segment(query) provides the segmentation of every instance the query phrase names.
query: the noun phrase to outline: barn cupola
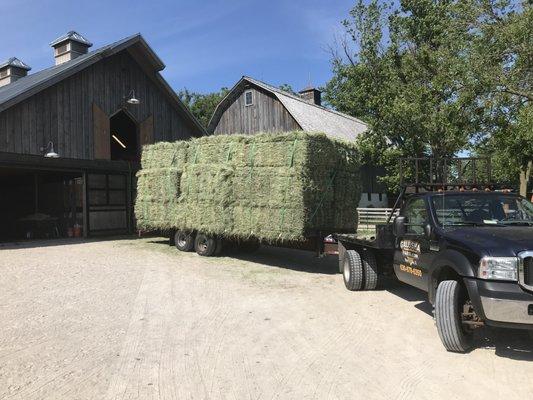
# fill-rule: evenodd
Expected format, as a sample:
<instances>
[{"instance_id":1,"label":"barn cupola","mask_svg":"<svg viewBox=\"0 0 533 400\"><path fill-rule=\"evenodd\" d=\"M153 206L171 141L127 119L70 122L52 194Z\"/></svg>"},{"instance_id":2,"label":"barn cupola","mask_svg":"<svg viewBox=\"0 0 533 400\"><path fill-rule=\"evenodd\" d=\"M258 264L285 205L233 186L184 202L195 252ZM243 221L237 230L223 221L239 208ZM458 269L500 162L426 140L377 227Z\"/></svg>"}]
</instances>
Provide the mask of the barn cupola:
<instances>
[{"instance_id":1,"label":"barn cupola","mask_svg":"<svg viewBox=\"0 0 533 400\"><path fill-rule=\"evenodd\" d=\"M301 98L309 103L321 106L321 91L317 89L314 87L307 87L300 91L299 94Z\"/></svg>"},{"instance_id":2,"label":"barn cupola","mask_svg":"<svg viewBox=\"0 0 533 400\"><path fill-rule=\"evenodd\" d=\"M76 58L82 55L87 54L88 50L93 44L80 34L74 31L71 31L55 40L49 44L54 50L55 64L58 65Z\"/></svg>"},{"instance_id":3,"label":"barn cupola","mask_svg":"<svg viewBox=\"0 0 533 400\"><path fill-rule=\"evenodd\" d=\"M28 72L31 68L19 59L13 57L0 64L0 87L4 86L13 82L21 78L26 76Z\"/></svg>"}]
</instances>

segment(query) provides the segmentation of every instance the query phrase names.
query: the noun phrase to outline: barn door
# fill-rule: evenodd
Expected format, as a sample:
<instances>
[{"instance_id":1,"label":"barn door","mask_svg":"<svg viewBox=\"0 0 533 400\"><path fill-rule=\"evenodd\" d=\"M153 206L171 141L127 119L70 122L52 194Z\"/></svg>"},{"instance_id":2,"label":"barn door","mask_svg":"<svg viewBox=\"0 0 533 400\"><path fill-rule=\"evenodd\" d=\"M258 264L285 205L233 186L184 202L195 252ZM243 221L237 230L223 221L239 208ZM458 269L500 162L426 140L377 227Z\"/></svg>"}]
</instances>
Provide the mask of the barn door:
<instances>
[{"instance_id":1,"label":"barn door","mask_svg":"<svg viewBox=\"0 0 533 400\"><path fill-rule=\"evenodd\" d=\"M128 180L125 174L106 173L98 174L92 173L87 175L88 224L88 233L92 236L104 234L116 234L128 232L129 228L128 191L127 193Z\"/></svg>"},{"instance_id":2,"label":"barn door","mask_svg":"<svg viewBox=\"0 0 533 400\"><path fill-rule=\"evenodd\" d=\"M106 113L99 107L93 102L93 126L94 148L94 159L103 159L108 160L111 158L110 141L110 120Z\"/></svg>"},{"instance_id":3,"label":"barn door","mask_svg":"<svg viewBox=\"0 0 533 400\"><path fill-rule=\"evenodd\" d=\"M153 144L154 142L153 116L151 115L143 121L140 125L140 144L142 150L142 146L149 144Z\"/></svg>"}]
</instances>

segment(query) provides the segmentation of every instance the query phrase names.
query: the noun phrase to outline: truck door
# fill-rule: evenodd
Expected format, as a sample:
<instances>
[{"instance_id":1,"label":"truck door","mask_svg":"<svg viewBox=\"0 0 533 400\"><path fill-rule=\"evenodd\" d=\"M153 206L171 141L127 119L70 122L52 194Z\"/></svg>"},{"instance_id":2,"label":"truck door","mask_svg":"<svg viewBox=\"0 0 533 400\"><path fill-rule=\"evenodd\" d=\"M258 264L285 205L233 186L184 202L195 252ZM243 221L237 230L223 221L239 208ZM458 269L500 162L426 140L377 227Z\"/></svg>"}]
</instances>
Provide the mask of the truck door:
<instances>
[{"instance_id":1,"label":"truck door","mask_svg":"<svg viewBox=\"0 0 533 400\"><path fill-rule=\"evenodd\" d=\"M416 197L408 200L401 214L406 217L406 225L405 234L397 238L394 259L394 267L395 273L399 280L426 291L428 290L428 271L433 259L433 255L430 249L430 244L429 240L424 233L424 226L429 220L427 205L425 199L421 197Z\"/></svg>"}]
</instances>

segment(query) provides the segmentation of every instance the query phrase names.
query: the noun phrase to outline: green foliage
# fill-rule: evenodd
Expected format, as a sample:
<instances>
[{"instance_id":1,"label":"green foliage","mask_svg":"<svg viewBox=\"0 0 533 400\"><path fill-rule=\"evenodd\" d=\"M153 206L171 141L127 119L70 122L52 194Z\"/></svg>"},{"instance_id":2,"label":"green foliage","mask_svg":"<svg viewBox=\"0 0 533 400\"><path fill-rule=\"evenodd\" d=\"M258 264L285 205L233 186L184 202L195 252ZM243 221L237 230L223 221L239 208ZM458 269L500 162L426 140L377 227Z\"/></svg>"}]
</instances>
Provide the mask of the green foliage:
<instances>
[{"instance_id":1,"label":"green foliage","mask_svg":"<svg viewBox=\"0 0 533 400\"><path fill-rule=\"evenodd\" d=\"M297 95L297 94L294 90L290 84L285 83L280 85L279 84L279 89L283 90L284 91L288 92L292 94Z\"/></svg>"},{"instance_id":2,"label":"green foliage","mask_svg":"<svg viewBox=\"0 0 533 400\"><path fill-rule=\"evenodd\" d=\"M186 88L178 92L179 98L188 106L192 113L199 121L201 125L206 129L216 108L216 107L229 91L228 89L224 87L220 91L212 93L204 94L193 92L191 92Z\"/></svg>"},{"instance_id":3,"label":"green foliage","mask_svg":"<svg viewBox=\"0 0 533 400\"><path fill-rule=\"evenodd\" d=\"M359 140L366 161L384 165L389 174L384 178L392 189L397 183L397 158L403 156L428 156L441 157L452 156L467 148L481 154L489 154L496 158L514 158L508 165L526 165L531 158L530 123L529 111L522 111L531 101L533 46L533 26L532 7L526 1L518 8L506 0L405 0L388 4L375 0L368 2L359 0L343 23L347 34L333 54L332 66L334 75L325 87L325 99L335 108L369 122L372 129ZM517 167L507 167L513 177L517 175Z\"/></svg>"},{"instance_id":4,"label":"green foliage","mask_svg":"<svg viewBox=\"0 0 533 400\"><path fill-rule=\"evenodd\" d=\"M478 94L477 101L483 105L482 111L478 116L482 127L476 141L475 151L480 154L491 156L494 162L496 176L499 180L513 184L518 184L518 176L529 168L533 159L533 114L531 102L533 98L533 6L527 2L523 2L521 8L514 3L506 1L477 0L474 4L474 18L471 24L473 34L472 49L469 60L475 79L475 89Z\"/></svg>"}]
</instances>

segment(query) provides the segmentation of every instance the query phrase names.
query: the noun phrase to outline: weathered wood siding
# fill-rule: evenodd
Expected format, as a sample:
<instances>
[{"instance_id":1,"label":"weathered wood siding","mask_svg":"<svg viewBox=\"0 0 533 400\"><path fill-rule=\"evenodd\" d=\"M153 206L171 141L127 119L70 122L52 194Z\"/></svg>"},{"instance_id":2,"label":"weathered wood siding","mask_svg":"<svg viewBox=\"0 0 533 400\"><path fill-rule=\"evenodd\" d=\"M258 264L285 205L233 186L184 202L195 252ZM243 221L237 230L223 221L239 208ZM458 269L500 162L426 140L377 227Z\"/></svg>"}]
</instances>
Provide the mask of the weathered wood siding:
<instances>
[{"instance_id":1,"label":"weathered wood siding","mask_svg":"<svg viewBox=\"0 0 533 400\"><path fill-rule=\"evenodd\" d=\"M135 94L142 102L138 105L126 105L138 124L153 116L153 141L186 139L195 134L201 134L195 126L179 111L173 105L168 97L149 77L126 50L117 54L99 61L74 75L0 113L0 152L9 152L27 154L41 154L40 149L51 140L60 157L86 159L94 159L93 114L93 102L109 117L125 105L124 97L131 89L135 89Z\"/></svg>"},{"instance_id":2,"label":"weathered wood siding","mask_svg":"<svg viewBox=\"0 0 533 400\"><path fill-rule=\"evenodd\" d=\"M214 134L251 134L261 132L278 132L296 130L302 129L275 96L257 89L253 88L242 91L238 96L223 113L214 131ZM245 94L246 90L252 90L253 94L253 105L249 106L245 106Z\"/></svg>"}]
</instances>

